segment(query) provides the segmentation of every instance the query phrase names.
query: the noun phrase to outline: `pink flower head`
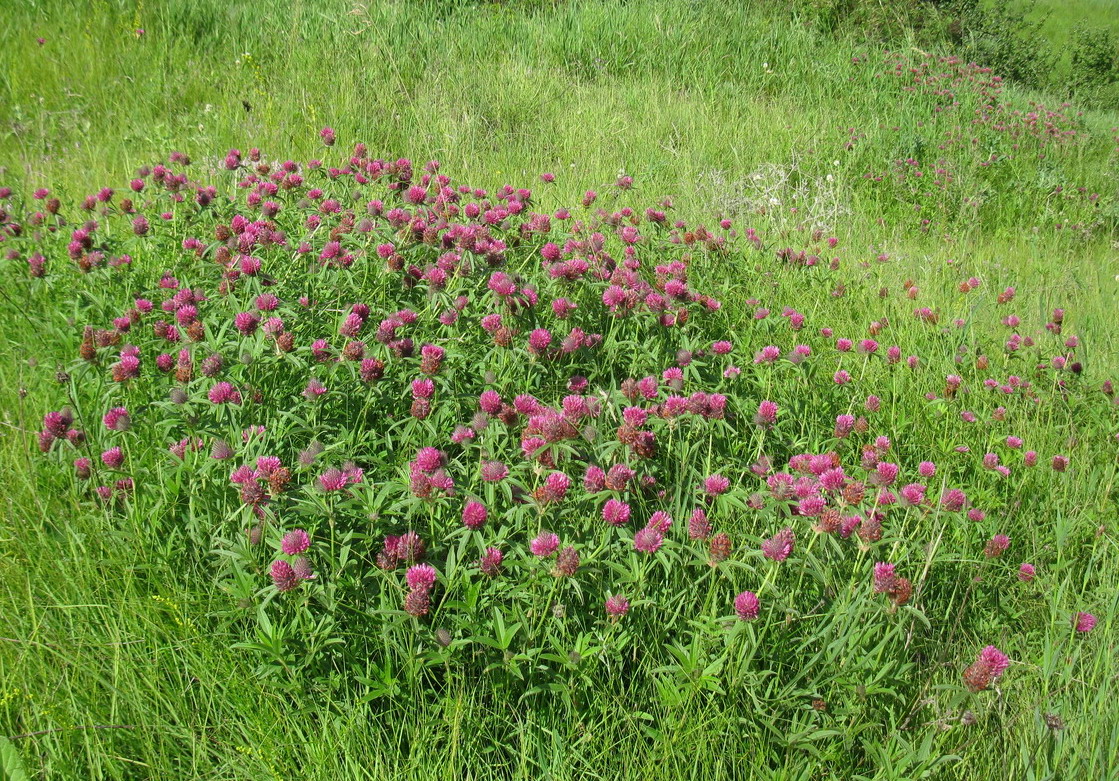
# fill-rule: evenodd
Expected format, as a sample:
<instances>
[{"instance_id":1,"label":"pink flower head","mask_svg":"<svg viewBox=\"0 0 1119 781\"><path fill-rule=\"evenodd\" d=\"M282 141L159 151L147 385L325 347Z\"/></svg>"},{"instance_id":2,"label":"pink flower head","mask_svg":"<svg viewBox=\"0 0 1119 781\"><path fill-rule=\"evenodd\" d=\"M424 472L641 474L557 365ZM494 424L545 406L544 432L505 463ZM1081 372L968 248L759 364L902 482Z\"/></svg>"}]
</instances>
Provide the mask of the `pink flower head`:
<instances>
[{"instance_id":1,"label":"pink flower head","mask_svg":"<svg viewBox=\"0 0 1119 781\"><path fill-rule=\"evenodd\" d=\"M327 393L328 389L318 378L313 378L309 380L302 394L306 399L315 399Z\"/></svg>"},{"instance_id":2,"label":"pink flower head","mask_svg":"<svg viewBox=\"0 0 1119 781\"><path fill-rule=\"evenodd\" d=\"M483 461L481 467L481 475L483 480L487 482L498 482L504 479L509 473L508 467L500 461Z\"/></svg>"},{"instance_id":3,"label":"pink flower head","mask_svg":"<svg viewBox=\"0 0 1119 781\"><path fill-rule=\"evenodd\" d=\"M120 447L114 447L104 451L101 455L101 459L105 466L110 469L120 469L124 462L124 456Z\"/></svg>"},{"instance_id":4,"label":"pink flower head","mask_svg":"<svg viewBox=\"0 0 1119 781\"><path fill-rule=\"evenodd\" d=\"M846 483L847 478L842 468L829 468L822 472L819 477L819 481L820 485L824 490L832 492L840 491Z\"/></svg>"},{"instance_id":5,"label":"pink flower head","mask_svg":"<svg viewBox=\"0 0 1119 781\"><path fill-rule=\"evenodd\" d=\"M988 542L985 547L984 552L985 556L989 558L995 558L1001 556L1008 548L1010 544L1010 538L1004 534L995 534Z\"/></svg>"},{"instance_id":6,"label":"pink flower head","mask_svg":"<svg viewBox=\"0 0 1119 781\"><path fill-rule=\"evenodd\" d=\"M627 523L630 519L631 513L631 509L629 505L616 499L610 499L605 504L602 511L603 519L609 524L615 526L621 526Z\"/></svg>"},{"instance_id":7,"label":"pink flower head","mask_svg":"<svg viewBox=\"0 0 1119 781\"><path fill-rule=\"evenodd\" d=\"M1097 622L1097 618L1093 614L1084 612L1078 612L1074 621L1076 632L1083 633L1090 632L1095 626Z\"/></svg>"},{"instance_id":8,"label":"pink flower head","mask_svg":"<svg viewBox=\"0 0 1119 781\"><path fill-rule=\"evenodd\" d=\"M437 578L437 574L435 568L429 564L417 564L408 568L406 572L406 582L411 590L429 592L435 584Z\"/></svg>"},{"instance_id":9,"label":"pink flower head","mask_svg":"<svg viewBox=\"0 0 1119 781\"><path fill-rule=\"evenodd\" d=\"M757 414L754 419L756 424L763 427L769 427L775 424L779 409L778 405L773 401L763 400L759 405Z\"/></svg>"},{"instance_id":10,"label":"pink flower head","mask_svg":"<svg viewBox=\"0 0 1119 781\"><path fill-rule=\"evenodd\" d=\"M876 593L889 593L894 590L897 582L897 577L895 571L895 565L891 563L879 562L874 565L874 577L873 588Z\"/></svg>"},{"instance_id":11,"label":"pink flower head","mask_svg":"<svg viewBox=\"0 0 1119 781\"><path fill-rule=\"evenodd\" d=\"M620 595L614 595L608 597L605 601L605 610L608 616L615 620L627 614L630 607L628 599L624 596Z\"/></svg>"},{"instance_id":12,"label":"pink flower head","mask_svg":"<svg viewBox=\"0 0 1119 781\"><path fill-rule=\"evenodd\" d=\"M953 512L958 512L962 510L966 504L966 496L962 490L958 489L950 489L945 491L941 498L941 505L946 511Z\"/></svg>"},{"instance_id":13,"label":"pink flower head","mask_svg":"<svg viewBox=\"0 0 1119 781\"><path fill-rule=\"evenodd\" d=\"M488 547L479 561L479 567L482 573L489 577L494 577L500 573L500 569L503 559L503 555L502 551L494 547Z\"/></svg>"},{"instance_id":14,"label":"pink flower head","mask_svg":"<svg viewBox=\"0 0 1119 781\"><path fill-rule=\"evenodd\" d=\"M466 503L462 512L462 521L465 526L471 529L478 529L484 524L487 519L487 511L484 505L474 499Z\"/></svg>"},{"instance_id":15,"label":"pink flower head","mask_svg":"<svg viewBox=\"0 0 1119 781\"><path fill-rule=\"evenodd\" d=\"M649 414L647 410L639 407L626 407L623 411L623 419L626 425L636 428L643 426L647 422Z\"/></svg>"},{"instance_id":16,"label":"pink flower head","mask_svg":"<svg viewBox=\"0 0 1119 781\"><path fill-rule=\"evenodd\" d=\"M479 405L482 411L490 415L496 415L502 410L502 401L501 397L496 391L490 390L484 390L479 397Z\"/></svg>"},{"instance_id":17,"label":"pink flower head","mask_svg":"<svg viewBox=\"0 0 1119 781\"><path fill-rule=\"evenodd\" d=\"M914 506L919 506L923 504L925 500L925 496L926 486L917 483L913 483L905 486L899 491L902 499L907 505Z\"/></svg>"},{"instance_id":18,"label":"pink flower head","mask_svg":"<svg viewBox=\"0 0 1119 781\"><path fill-rule=\"evenodd\" d=\"M759 599L756 594L750 591L743 591L737 595L734 601L735 611L740 620L747 621L756 619L759 614L760 604Z\"/></svg>"},{"instance_id":19,"label":"pink flower head","mask_svg":"<svg viewBox=\"0 0 1119 781\"><path fill-rule=\"evenodd\" d=\"M279 591L283 592L290 591L297 587L302 580L293 568L291 564L284 560L276 560L271 564L270 574L274 587Z\"/></svg>"},{"instance_id":20,"label":"pink flower head","mask_svg":"<svg viewBox=\"0 0 1119 781\"><path fill-rule=\"evenodd\" d=\"M1036 569L1033 564L1023 563L1019 566L1018 577L1019 581L1024 582L1031 582L1036 577Z\"/></svg>"},{"instance_id":21,"label":"pink flower head","mask_svg":"<svg viewBox=\"0 0 1119 781\"><path fill-rule=\"evenodd\" d=\"M282 539L281 548L286 555L292 556L304 553L310 547L310 538L308 533L302 529L298 528L286 533Z\"/></svg>"},{"instance_id":22,"label":"pink flower head","mask_svg":"<svg viewBox=\"0 0 1119 781\"><path fill-rule=\"evenodd\" d=\"M706 477L703 484L703 489L708 495L713 497L723 494L729 489L730 483L729 479L721 475L716 474Z\"/></svg>"},{"instance_id":23,"label":"pink flower head","mask_svg":"<svg viewBox=\"0 0 1119 781\"><path fill-rule=\"evenodd\" d=\"M539 328L531 332L529 338L529 352L535 355L542 355L546 350L552 341L552 335L547 329Z\"/></svg>"},{"instance_id":24,"label":"pink flower head","mask_svg":"<svg viewBox=\"0 0 1119 781\"><path fill-rule=\"evenodd\" d=\"M345 474L340 470L336 468L330 468L318 477L318 483L322 490L328 492L342 490L347 484L347 479Z\"/></svg>"},{"instance_id":25,"label":"pink flower head","mask_svg":"<svg viewBox=\"0 0 1119 781\"><path fill-rule=\"evenodd\" d=\"M241 404L241 394L230 383L222 381L215 384L208 392L208 398L212 404L222 404L226 403L237 404Z\"/></svg>"},{"instance_id":26,"label":"pink flower head","mask_svg":"<svg viewBox=\"0 0 1119 781\"><path fill-rule=\"evenodd\" d=\"M1010 663L1009 657L994 646L989 645L980 652L975 662L965 670L963 677L969 689L975 692L985 690L1006 671Z\"/></svg>"},{"instance_id":27,"label":"pink flower head","mask_svg":"<svg viewBox=\"0 0 1119 781\"><path fill-rule=\"evenodd\" d=\"M891 486L895 481L899 472L899 468L897 464L886 462L879 462L875 467L874 473L871 477L871 482L880 486Z\"/></svg>"},{"instance_id":28,"label":"pink flower head","mask_svg":"<svg viewBox=\"0 0 1119 781\"><path fill-rule=\"evenodd\" d=\"M533 555L542 558L550 556L558 549L560 542L558 535L548 532L541 532L530 544L530 550Z\"/></svg>"},{"instance_id":29,"label":"pink flower head","mask_svg":"<svg viewBox=\"0 0 1119 781\"><path fill-rule=\"evenodd\" d=\"M774 345L769 345L764 347L755 355L754 364L772 364L780 357L781 353L780 349Z\"/></svg>"},{"instance_id":30,"label":"pink flower head","mask_svg":"<svg viewBox=\"0 0 1119 781\"><path fill-rule=\"evenodd\" d=\"M127 409L123 407L117 407L109 410L103 417L103 423L107 429L117 431L126 431L130 426L130 417Z\"/></svg>"},{"instance_id":31,"label":"pink flower head","mask_svg":"<svg viewBox=\"0 0 1119 781\"><path fill-rule=\"evenodd\" d=\"M671 517L666 511L656 511L651 516L645 527L663 534L667 533L671 527L673 522Z\"/></svg>"},{"instance_id":32,"label":"pink flower head","mask_svg":"<svg viewBox=\"0 0 1119 781\"><path fill-rule=\"evenodd\" d=\"M433 473L444 465L446 461L445 455L439 450L433 447L425 447L418 450L414 463L416 468L425 473Z\"/></svg>"},{"instance_id":33,"label":"pink flower head","mask_svg":"<svg viewBox=\"0 0 1119 781\"><path fill-rule=\"evenodd\" d=\"M663 543L664 538L662 533L654 528L647 526L636 533L634 539L634 549L640 552L649 554L654 553L660 548Z\"/></svg>"},{"instance_id":34,"label":"pink flower head","mask_svg":"<svg viewBox=\"0 0 1119 781\"><path fill-rule=\"evenodd\" d=\"M695 509L689 519L688 530L689 538L693 540L705 540L710 536L712 529L706 514L703 509Z\"/></svg>"},{"instance_id":35,"label":"pink flower head","mask_svg":"<svg viewBox=\"0 0 1119 781\"><path fill-rule=\"evenodd\" d=\"M565 498L571 483L570 477L562 472L552 472L546 477L541 493L541 499L546 502L553 502L560 501Z\"/></svg>"},{"instance_id":36,"label":"pink flower head","mask_svg":"<svg viewBox=\"0 0 1119 781\"><path fill-rule=\"evenodd\" d=\"M762 543L762 550L764 555L774 561L778 562L782 562L787 559L794 549L795 543L795 535L793 531L790 527L786 527L769 539Z\"/></svg>"},{"instance_id":37,"label":"pink flower head","mask_svg":"<svg viewBox=\"0 0 1119 781\"><path fill-rule=\"evenodd\" d=\"M597 493L606 490L606 473L599 467L595 465L589 465L585 472L583 481L584 489L589 493Z\"/></svg>"},{"instance_id":38,"label":"pink flower head","mask_svg":"<svg viewBox=\"0 0 1119 781\"><path fill-rule=\"evenodd\" d=\"M259 316L254 313L248 312L241 312L235 316L234 321L235 328L241 333L245 335L250 335L254 333L260 321Z\"/></svg>"}]
</instances>

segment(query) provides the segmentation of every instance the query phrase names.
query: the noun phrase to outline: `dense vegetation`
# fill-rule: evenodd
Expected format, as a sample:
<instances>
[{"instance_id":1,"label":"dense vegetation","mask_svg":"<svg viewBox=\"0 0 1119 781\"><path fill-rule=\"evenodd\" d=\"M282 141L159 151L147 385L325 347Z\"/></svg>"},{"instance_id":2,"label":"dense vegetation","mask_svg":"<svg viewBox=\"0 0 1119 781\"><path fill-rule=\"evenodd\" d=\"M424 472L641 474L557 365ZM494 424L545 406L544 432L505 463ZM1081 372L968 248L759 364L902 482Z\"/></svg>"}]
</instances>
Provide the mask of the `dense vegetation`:
<instances>
[{"instance_id":1,"label":"dense vegetation","mask_svg":"<svg viewBox=\"0 0 1119 781\"><path fill-rule=\"evenodd\" d=\"M1115 531L1119 409L1115 403L1119 140L1105 28L1082 31L1069 59L1014 48L1036 16L969 3L744 5L706 2L255 4L56 1L5 11L0 150L0 340L4 419L0 455L10 479L0 535L0 765L11 778L528 777L1103 778L1116 763Z\"/></svg>"}]
</instances>

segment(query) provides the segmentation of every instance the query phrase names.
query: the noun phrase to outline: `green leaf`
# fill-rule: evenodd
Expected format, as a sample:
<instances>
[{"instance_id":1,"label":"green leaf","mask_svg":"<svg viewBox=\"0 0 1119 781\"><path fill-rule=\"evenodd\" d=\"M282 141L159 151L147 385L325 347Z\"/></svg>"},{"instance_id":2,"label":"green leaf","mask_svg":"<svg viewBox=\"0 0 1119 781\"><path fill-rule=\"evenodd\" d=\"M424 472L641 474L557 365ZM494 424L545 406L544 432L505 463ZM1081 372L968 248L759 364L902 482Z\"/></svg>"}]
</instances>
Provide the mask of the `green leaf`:
<instances>
[{"instance_id":1,"label":"green leaf","mask_svg":"<svg viewBox=\"0 0 1119 781\"><path fill-rule=\"evenodd\" d=\"M3 774L4 781L30 781L30 777L26 771L20 755L14 744L5 737L0 736L0 770Z\"/></svg>"}]
</instances>

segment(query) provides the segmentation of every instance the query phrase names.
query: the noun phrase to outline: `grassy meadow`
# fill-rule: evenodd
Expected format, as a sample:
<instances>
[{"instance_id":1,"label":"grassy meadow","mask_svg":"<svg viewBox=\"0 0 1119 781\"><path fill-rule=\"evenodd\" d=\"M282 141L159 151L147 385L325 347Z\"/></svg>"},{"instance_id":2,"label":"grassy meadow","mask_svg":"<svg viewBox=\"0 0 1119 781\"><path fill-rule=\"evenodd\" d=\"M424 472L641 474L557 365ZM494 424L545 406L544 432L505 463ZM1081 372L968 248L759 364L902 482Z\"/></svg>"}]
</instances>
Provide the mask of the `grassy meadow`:
<instances>
[{"instance_id":1,"label":"grassy meadow","mask_svg":"<svg viewBox=\"0 0 1119 781\"><path fill-rule=\"evenodd\" d=\"M0 520L0 779L433 778L1104 779L1119 766L1117 520L1119 333L1119 114L1023 89L924 41L822 30L811 4L595 0L537 3L148 0L9 2L0 15L0 463L8 480ZM1106 14L1106 1L1054 4L1053 19ZM596 486L592 467L631 466L631 482ZM428 553L392 558L393 538L415 532ZM283 568L306 552L316 576L294 582ZM493 546L505 551L500 576L480 564ZM606 520L604 503L624 503L630 523ZM463 513L473 499L489 508L483 525ZM285 535L296 527L311 531L309 550ZM1010 666L976 658L992 645Z\"/></svg>"}]
</instances>

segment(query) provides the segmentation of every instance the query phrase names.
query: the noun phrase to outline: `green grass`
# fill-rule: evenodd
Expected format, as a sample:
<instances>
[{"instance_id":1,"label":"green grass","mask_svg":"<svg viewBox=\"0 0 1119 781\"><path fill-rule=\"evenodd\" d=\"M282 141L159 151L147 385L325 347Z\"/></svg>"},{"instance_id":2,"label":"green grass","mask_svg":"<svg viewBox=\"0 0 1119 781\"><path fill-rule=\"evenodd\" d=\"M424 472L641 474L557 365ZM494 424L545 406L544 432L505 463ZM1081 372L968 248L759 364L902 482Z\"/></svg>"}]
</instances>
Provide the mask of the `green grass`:
<instances>
[{"instance_id":1,"label":"green grass","mask_svg":"<svg viewBox=\"0 0 1119 781\"><path fill-rule=\"evenodd\" d=\"M555 204L575 203L587 188L604 189L622 170L635 176L644 202L672 195L682 216L711 222L724 214L798 247L804 223L820 223L839 236L853 296L849 310L815 298L792 276L778 276L779 296L855 334L883 311L913 340L912 305L963 311L952 285L974 272L990 294L1017 284L1016 310L1037 322L1062 305L1085 342L1088 383L1119 372L1117 220L1117 113L1085 112L1082 141L1038 160L1024 154L996 169L979 168L977 154L956 152L961 194L930 202L935 226L924 233L904 192L869 186L861 177L912 155L935 159L937 138L969 127L970 114L934 114L931 102L850 63L855 54L885 60L871 45L830 38L742 3L570 2L528 12L511 4L258 2L101 0L28 4L5 10L0 54L0 185L49 188L77 198L108 184L121 189L134 170L180 148L202 169L216 165L227 148L259 146L268 158L304 159L321 152L316 133L325 124L337 129L341 148L361 139L378 155L439 160L456 179L481 186L533 185L542 170L560 175ZM1096 465L1055 495L1027 494L1007 514L1008 532L1054 568L1043 589L991 607L988 629L1000 640L1014 624L1015 689L992 695L975 727L939 710L939 687L959 682L960 660L986 640L949 632L917 695L896 708L893 726L843 721L798 702L786 720L769 721L741 689L715 697L655 697L650 686L604 677L584 692L590 705L577 715L551 701L503 699L484 679L451 678L447 685L371 700L362 688L334 685L330 693L258 681L251 657L229 646L244 639L206 562L181 566L135 514L125 523L78 504L67 480L43 466L30 438L55 387L53 358L70 340L61 290L46 304L12 285L0 301L0 461L7 479L0 532L0 723L32 778L775 778L1104 778L1119 764L1119 707L1115 703L1116 542L1115 464L1091 441L1071 445L1073 457ZM747 334L751 296L767 294L772 269L760 264L712 270L726 285L724 325ZM1042 453L1064 451L1073 432L1042 415L1032 419ZM1101 624L1084 642L1069 644L1067 614L1089 603ZM1115 3L1083 0L1077 11L1099 24ZM1053 195L1054 186L1100 193L1097 206ZM917 304L894 298L907 277L926 290ZM853 683L836 696L854 713L866 697ZM1063 3L1050 23L1056 36L1075 22ZM936 352L937 370L952 371L951 349L937 343ZM858 264L882 252L894 260L860 274ZM974 211L961 205L963 196L983 193L984 204ZM896 293L880 310L875 291L882 284ZM1064 730L1046 727L1046 713L1059 713ZM848 127L865 136L848 152ZM1008 155L997 136L984 141ZM1010 92L1023 107L1033 96Z\"/></svg>"},{"instance_id":2,"label":"green grass","mask_svg":"<svg viewBox=\"0 0 1119 781\"><path fill-rule=\"evenodd\" d=\"M1059 46L1069 41L1074 28L1080 25L1106 28L1119 34L1119 4L1113 0L1076 0L1072 2L1061 0L1038 0L1030 18L1047 18L1044 32L1054 45Z\"/></svg>"}]
</instances>

